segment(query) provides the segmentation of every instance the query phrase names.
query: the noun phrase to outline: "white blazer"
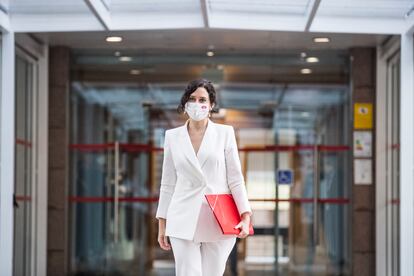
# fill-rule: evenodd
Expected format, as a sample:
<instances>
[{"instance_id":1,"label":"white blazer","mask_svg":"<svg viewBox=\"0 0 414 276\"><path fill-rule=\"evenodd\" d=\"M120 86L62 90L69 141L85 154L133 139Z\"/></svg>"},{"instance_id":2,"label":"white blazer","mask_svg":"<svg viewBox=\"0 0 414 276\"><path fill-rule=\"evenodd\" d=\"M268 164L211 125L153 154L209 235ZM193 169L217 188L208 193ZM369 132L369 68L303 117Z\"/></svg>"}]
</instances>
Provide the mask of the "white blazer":
<instances>
[{"instance_id":1,"label":"white blazer","mask_svg":"<svg viewBox=\"0 0 414 276\"><path fill-rule=\"evenodd\" d=\"M235 200L239 213L249 212L252 214L246 191L244 178L242 174L240 161L233 126L214 123L209 119L197 156L193 148L187 128L189 120L182 126L165 131L164 152L159 200L156 218L166 218L166 235L187 240L212 241L230 237L222 234L212 212L209 208L204 195L218 193L231 193Z\"/></svg>"}]
</instances>

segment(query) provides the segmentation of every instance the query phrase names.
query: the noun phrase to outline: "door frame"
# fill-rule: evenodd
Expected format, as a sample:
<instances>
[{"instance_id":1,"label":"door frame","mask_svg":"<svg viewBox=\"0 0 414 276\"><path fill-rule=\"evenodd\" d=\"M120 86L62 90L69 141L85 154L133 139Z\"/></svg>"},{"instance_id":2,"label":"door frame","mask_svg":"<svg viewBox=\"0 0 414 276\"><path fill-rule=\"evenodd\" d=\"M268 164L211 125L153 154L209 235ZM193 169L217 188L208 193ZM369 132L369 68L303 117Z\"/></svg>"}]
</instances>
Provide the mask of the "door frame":
<instances>
[{"instance_id":1,"label":"door frame","mask_svg":"<svg viewBox=\"0 0 414 276\"><path fill-rule=\"evenodd\" d=\"M387 124L383 123L388 120L387 115L387 104L388 82L387 78L388 72L388 60L400 51L400 39L396 36L391 38L385 43L377 47L377 77L376 116L376 162L376 173L375 177L376 181L376 229L376 272L377 276L389 276L387 269L389 266L387 257L389 248L388 242L387 207L389 198L387 192Z\"/></svg>"},{"instance_id":2,"label":"door frame","mask_svg":"<svg viewBox=\"0 0 414 276\"><path fill-rule=\"evenodd\" d=\"M48 45L39 43L30 36L25 34L16 35L15 43L16 53L34 64L33 94L35 94L33 100L33 110L36 114L32 120L33 136L33 151L32 162L33 166L32 179L33 188L32 193L33 196L32 201L33 205L32 210L32 243L31 276L47 274L47 229L48 175L48 76Z\"/></svg>"}]
</instances>

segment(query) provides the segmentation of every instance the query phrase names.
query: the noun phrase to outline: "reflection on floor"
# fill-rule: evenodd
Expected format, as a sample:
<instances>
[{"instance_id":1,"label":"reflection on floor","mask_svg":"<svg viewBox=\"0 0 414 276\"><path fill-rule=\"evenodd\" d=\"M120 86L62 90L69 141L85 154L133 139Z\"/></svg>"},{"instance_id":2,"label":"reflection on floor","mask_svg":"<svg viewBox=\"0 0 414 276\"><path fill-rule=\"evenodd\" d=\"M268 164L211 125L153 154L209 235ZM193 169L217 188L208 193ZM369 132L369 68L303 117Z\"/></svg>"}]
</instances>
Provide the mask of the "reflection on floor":
<instances>
[{"instance_id":1,"label":"reflection on floor","mask_svg":"<svg viewBox=\"0 0 414 276\"><path fill-rule=\"evenodd\" d=\"M281 276L325 276L342 275L340 274L331 274L324 272L297 272L287 271L287 269L282 267L279 268L279 273L275 273L274 265L268 264L265 265L261 264L247 264L243 262L238 262L238 272L237 276L266 276L274 275ZM154 261L154 270L147 275L154 276L175 276L174 265L174 261ZM235 276L237 275L232 274L229 267L227 267L226 271L223 276Z\"/></svg>"}]
</instances>

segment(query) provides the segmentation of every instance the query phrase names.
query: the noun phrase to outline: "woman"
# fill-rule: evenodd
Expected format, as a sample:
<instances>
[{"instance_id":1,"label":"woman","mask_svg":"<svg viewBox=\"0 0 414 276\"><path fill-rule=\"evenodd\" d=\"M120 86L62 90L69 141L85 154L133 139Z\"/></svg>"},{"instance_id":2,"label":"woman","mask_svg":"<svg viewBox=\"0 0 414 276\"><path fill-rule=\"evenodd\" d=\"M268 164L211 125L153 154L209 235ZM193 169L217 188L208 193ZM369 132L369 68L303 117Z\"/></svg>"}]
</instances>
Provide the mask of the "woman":
<instances>
[{"instance_id":1,"label":"woman","mask_svg":"<svg viewBox=\"0 0 414 276\"><path fill-rule=\"evenodd\" d=\"M241 230L237 237L242 238L248 237L251 209L246 192L233 126L213 123L209 118L216 103L216 94L213 85L208 80L200 79L189 83L182 97L178 110L188 115L189 118L184 125L165 131L164 152L159 202L156 217L159 221L158 242L163 250L173 250L177 276L216 276L223 275L227 259L235 243L236 235L223 235L213 213L209 207L204 194L232 193L242 221L235 227Z\"/></svg>"}]
</instances>

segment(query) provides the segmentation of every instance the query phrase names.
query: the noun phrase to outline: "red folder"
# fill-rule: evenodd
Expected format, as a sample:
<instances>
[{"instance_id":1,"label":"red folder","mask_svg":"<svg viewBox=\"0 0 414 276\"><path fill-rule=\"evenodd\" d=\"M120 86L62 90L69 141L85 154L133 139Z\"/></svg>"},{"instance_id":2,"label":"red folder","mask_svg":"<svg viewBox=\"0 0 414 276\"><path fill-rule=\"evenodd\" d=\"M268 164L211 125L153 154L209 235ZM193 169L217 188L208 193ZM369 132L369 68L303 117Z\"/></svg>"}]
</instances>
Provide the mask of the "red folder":
<instances>
[{"instance_id":1,"label":"red folder","mask_svg":"<svg viewBox=\"0 0 414 276\"><path fill-rule=\"evenodd\" d=\"M236 205L232 195L230 194L210 194L205 196L209 205L213 212L222 230L223 234L234 234L238 235L240 233L240 229L233 228L241 221L239 213ZM253 225L250 222L249 232L250 236L254 234Z\"/></svg>"}]
</instances>

